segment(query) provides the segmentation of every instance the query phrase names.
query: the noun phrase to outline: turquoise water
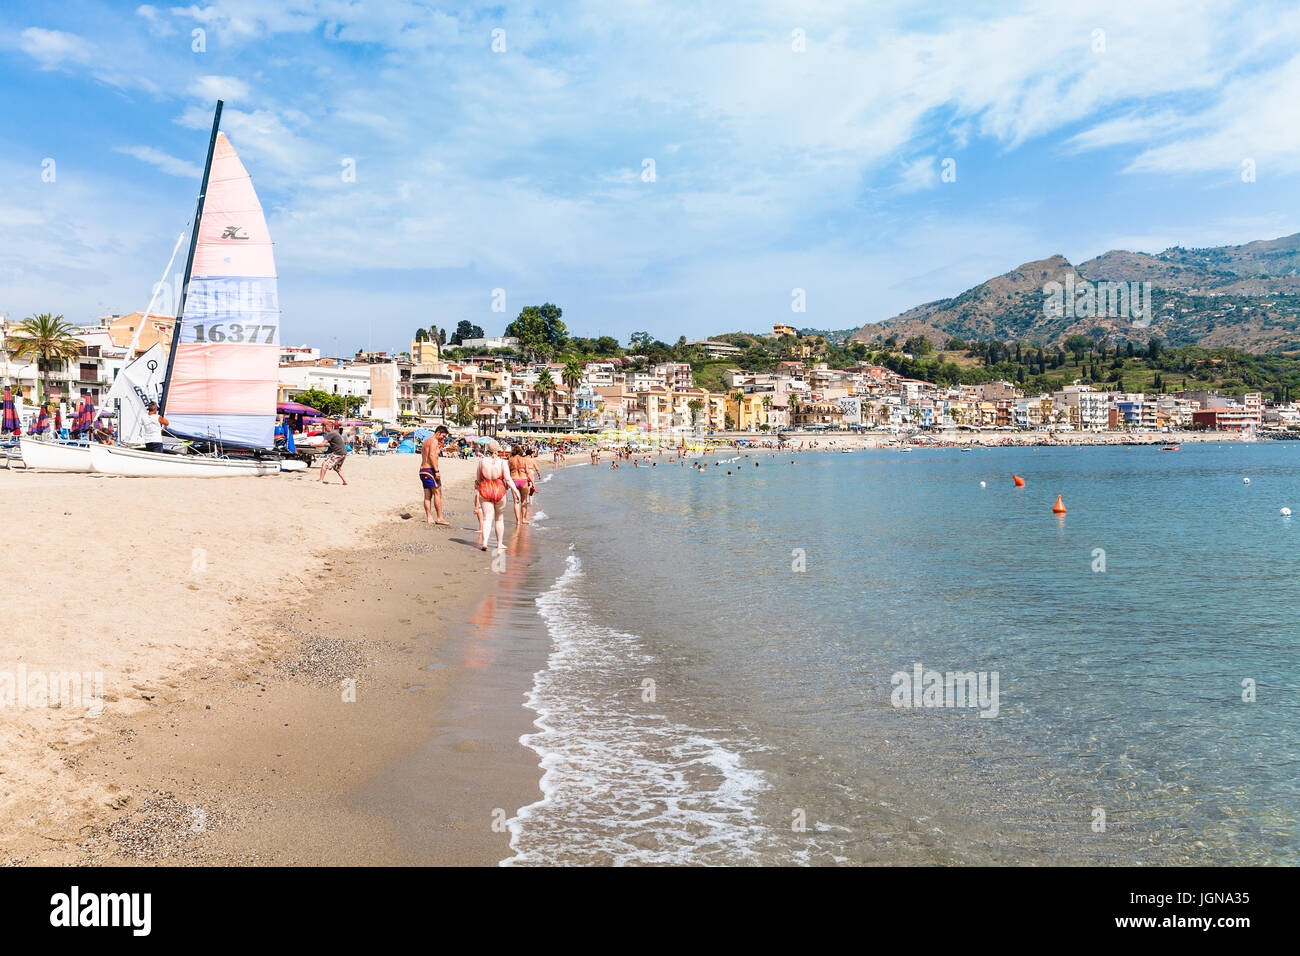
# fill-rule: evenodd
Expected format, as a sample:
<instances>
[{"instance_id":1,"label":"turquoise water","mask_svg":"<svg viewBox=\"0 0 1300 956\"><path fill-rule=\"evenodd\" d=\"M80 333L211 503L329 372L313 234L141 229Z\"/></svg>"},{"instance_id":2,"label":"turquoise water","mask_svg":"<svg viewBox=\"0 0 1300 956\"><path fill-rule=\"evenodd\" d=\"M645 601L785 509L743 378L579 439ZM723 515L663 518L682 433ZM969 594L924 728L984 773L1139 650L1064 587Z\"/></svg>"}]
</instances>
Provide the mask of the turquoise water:
<instances>
[{"instance_id":1,"label":"turquoise water","mask_svg":"<svg viewBox=\"0 0 1300 956\"><path fill-rule=\"evenodd\" d=\"M529 698L540 728L528 741L542 758L546 798L512 820L516 862L881 863L1300 863L1300 642L1293 585L1300 567L1300 527L1278 509L1300 509L1300 443L1260 442L1156 447L882 451L754 455L697 473L659 458L657 468L572 467L542 486L545 518L535 536L552 556L534 625L549 628L554 649ZM979 707L898 708L891 675L926 670L997 674L997 716L979 717ZM1058 493L1069 509L1064 519L1050 512Z\"/></svg>"}]
</instances>

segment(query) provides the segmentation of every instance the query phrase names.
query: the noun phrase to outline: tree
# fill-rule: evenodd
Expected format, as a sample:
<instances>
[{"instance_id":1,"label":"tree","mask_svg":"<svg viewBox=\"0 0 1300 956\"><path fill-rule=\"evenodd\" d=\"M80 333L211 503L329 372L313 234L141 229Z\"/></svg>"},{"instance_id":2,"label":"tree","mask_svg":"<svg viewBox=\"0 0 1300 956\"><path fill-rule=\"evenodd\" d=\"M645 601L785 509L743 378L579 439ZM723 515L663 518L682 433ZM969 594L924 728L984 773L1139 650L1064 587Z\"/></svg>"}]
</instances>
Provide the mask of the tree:
<instances>
[{"instance_id":1,"label":"tree","mask_svg":"<svg viewBox=\"0 0 1300 956\"><path fill-rule=\"evenodd\" d=\"M63 315L53 316L48 312L29 317L19 324L16 330L7 336L6 347L15 358L36 362L38 373L36 402L41 405L44 386L49 371L56 365L61 365L79 356L83 347L81 340L75 337L72 326L65 322Z\"/></svg>"},{"instance_id":2,"label":"tree","mask_svg":"<svg viewBox=\"0 0 1300 956\"><path fill-rule=\"evenodd\" d=\"M704 407L704 402L699 399L693 399L686 403L691 416L691 422L693 428L698 425L700 414Z\"/></svg>"},{"instance_id":3,"label":"tree","mask_svg":"<svg viewBox=\"0 0 1300 956\"><path fill-rule=\"evenodd\" d=\"M447 410L447 406L455 400L456 391L451 384L444 382L435 383L430 394L433 401L439 406L444 423L446 422Z\"/></svg>"},{"instance_id":4,"label":"tree","mask_svg":"<svg viewBox=\"0 0 1300 956\"><path fill-rule=\"evenodd\" d=\"M933 345L927 337L919 335L908 338L905 342L902 350L917 356L923 356L928 354L933 351Z\"/></svg>"},{"instance_id":5,"label":"tree","mask_svg":"<svg viewBox=\"0 0 1300 956\"><path fill-rule=\"evenodd\" d=\"M341 417L356 414L365 403L365 397L358 395L335 395L313 387L295 395L295 401L315 409L323 415L331 417Z\"/></svg>"},{"instance_id":6,"label":"tree","mask_svg":"<svg viewBox=\"0 0 1300 956\"><path fill-rule=\"evenodd\" d=\"M567 330L561 320L562 310L550 302L540 306L528 306L521 310L519 316L506 327L505 334L519 339L520 349L535 359L544 353L553 354L567 341Z\"/></svg>"},{"instance_id":7,"label":"tree","mask_svg":"<svg viewBox=\"0 0 1300 956\"><path fill-rule=\"evenodd\" d=\"M577 360L571 357L567 360L561 373L561 381L570 391L571 418L576 418L576 402L575 398L576 388L583 378L583 370Z\"/></svg>"},{"instance_id":8,"label":"tree","mask_svg":"<svg viewBox=\"0 0 1300 956\"><path fill-rule=\"evenodd\" d=\"M543 368L538 376L535 386L535 390L541 397L543 405L543 422L549 421L549 406L550 396L555 393L556 387L549 368Z\"/></svg>"},{"instance_id":9,"label":"tree","mask_svg":"<svg viewBox=\"0 0 1300 956\"><path fill-rule=\"evenodd\" d=\"M467 339L485 338L484 330L480 327L471 323L467 320L459 320L456 330L451 339L452 345L459 345Z\"/></svg>"},{"instance_id":10,"label":"tree","mask_svg":"<svg viewBox=\"0 0 1300 956\"><path fill-rule=\"evenodd\" d=\"M739 428L743 425L743 410L744 392L740 388L731 393L731 398L737 403L736 427Z\"/></svg>"},{"instance_id":11,"label":"tree","mask_svg":"<svg viewBox=\"0 0 1300 956\"><path fill-rule=\"evenodd\" d=\"M415 339L416 343L428 341L429 337L427 332L422 328L417 328L415 335Z\"/></svg>"},{"instance_id":12,"label":"tree","mask_svg":"<svg viewBox=\"0 0 1300 956\"><path fill-rule=\"evenodd\" d=\"M617 339L611 336L600 336L595 340L594 349L598 355L613 356L617 356L621 351Z\"/></svg>"},{"instance_id":13,"label":"tree","mask_svg":"<svg viewBox=\"0 0 1300 956\"><path fill-rule=\"evenodd\" d=\"M629 347L633 352L640 353L647 352L650 348L652 343L652 339L648 332L642 331L632 333L629 338Z\"/></svg>"},{"instance_id":14,"label":"tree","mask_svg":"<svg viewBox=\"0 0 1300 956\"><path fill-rule=\"evenodd\" d=\"M452 417L454 423L461 426L468 426L475 423L477 416L477 409L476 404L472 396L462 393L456 397L456 407Z\"/></svg>"}]
</instances>

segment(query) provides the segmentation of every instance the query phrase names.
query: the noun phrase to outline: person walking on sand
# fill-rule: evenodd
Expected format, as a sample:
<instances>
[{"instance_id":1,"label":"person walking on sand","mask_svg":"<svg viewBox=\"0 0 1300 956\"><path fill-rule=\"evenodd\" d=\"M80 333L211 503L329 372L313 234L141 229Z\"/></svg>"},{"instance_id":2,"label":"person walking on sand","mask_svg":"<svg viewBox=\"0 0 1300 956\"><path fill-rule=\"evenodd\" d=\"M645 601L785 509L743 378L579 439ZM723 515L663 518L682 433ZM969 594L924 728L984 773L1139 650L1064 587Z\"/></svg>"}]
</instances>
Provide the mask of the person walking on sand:
<instances>
[{"instance_id":1,"label":"person walking on sand","mask_svg":"<svg viewBox=\"0 0 1300 956\"><path fill-rule=\"evenodd\" d=\"M342 472L344 461L347 455L347 449L346 442L336 422L331 421L324 436L327 444L328 453L321 465L319 482L323 483L327 471L332 470L336 472L346 487L348 483Z\"/></svg>"},{"instance_id":2,"label":"person walking on sand","mask_svg":"<svg viewBox=\"0 0 1300 956\"><path fill-rule=\"evenodd\" d=\"M441 424L422 444L419 476L424 492L424 506L427 524L448 525L443 515L441 486L442 482L438 460L441 454L444 442L449 435L449 430ZM431 510L431 503L436 515L436 521Z\"/></svg>"},{"instance_id":3,"label":"person walking on sand","mask_svg":"<svg viewBox=\"0 0 1300 956\"><path fill-rule=\"evenodd\" d=\"M528 509L530 499L530 491L531 481L527 459L524 457L522 448L518 445L514 445L511 449L508 461L510 480L514 487L514 514L517 525L529 522Z\"/></svg>"},{"instance_id":4,"label":"person walking on sand","mask_svg":"<svg viewBox=\"0 0 1300 956\"><path fill-rule=\"evenodd\" d=\"M487 444L487 454L478 461L475 480L475 507L480 510L480 532L478 543L480 550L487 551L491 529L495 527L497 539L497 550L504 550L505 499L511 492L507 483L509 476L507 462L503 456L507 454L498 441L492 440Z\"/></svg>"}]
</instances>

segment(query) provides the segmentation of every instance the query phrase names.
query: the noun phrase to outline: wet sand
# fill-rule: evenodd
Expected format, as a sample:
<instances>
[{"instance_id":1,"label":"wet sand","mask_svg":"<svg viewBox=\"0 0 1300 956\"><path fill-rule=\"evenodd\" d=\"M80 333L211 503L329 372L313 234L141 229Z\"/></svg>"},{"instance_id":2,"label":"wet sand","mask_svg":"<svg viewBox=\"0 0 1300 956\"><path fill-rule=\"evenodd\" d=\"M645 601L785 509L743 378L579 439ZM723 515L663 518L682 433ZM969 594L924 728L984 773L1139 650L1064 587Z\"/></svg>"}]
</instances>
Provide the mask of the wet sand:
<instances>
[{"instance_id":1,"label":"wet sand","mask_svg":"<svg viewBox=\"0 0 1300 956\"><path fill-rule=\"evenodd\" d=\"M134 613L110 639L79 645L76 659L30 614L5 637L0 659L105 670L104 715L95 718L45 707L0 711L0 728L11 748L0 779L0 861L29 864L494 864L508 854L508 836L498 822L539 795L536 757L517 742L532 726L521 702L546 648L503 648L485 655L483 641L496 639L484 615L500 585L489 555L475 549L467 480L473 463L446 462L449 529L424 524L414 455L348 462L349 487L316 485L314 477L178 481L113 479L71 475L13 475L5 484L46 510L61 508L68 495L109 497L127 523L158 517L159 532L136 547L135 560L151 565L145 581L169 574L160 564L181 545L166 535L169 504L202 494L214 504L186 518L211 553L219 542L226 575L185 602L157 601L149 621ZM84 613L102 635L112 617L112 604L77 611L52 577L39 592L55 596L31 606L66 626L65 615ZM267 535L257 521L278 520L284 533ZM73 548L73 562L103 553ZM332 531L313 538L313 516ZM343 547L312 549L322 537ZM243 492L243 511L229 500Z\"/></svg>"}]
</instances>

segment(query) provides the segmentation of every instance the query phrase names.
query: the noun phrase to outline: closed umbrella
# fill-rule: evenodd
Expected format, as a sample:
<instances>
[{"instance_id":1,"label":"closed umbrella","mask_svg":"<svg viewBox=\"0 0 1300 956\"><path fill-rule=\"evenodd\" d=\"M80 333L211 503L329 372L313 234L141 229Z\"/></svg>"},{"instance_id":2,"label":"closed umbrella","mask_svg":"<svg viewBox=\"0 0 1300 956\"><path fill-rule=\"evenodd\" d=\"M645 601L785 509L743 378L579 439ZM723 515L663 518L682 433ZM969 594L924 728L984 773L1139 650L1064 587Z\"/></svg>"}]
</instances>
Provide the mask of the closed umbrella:
<instances>
[{"instance_id":1,"label":"closed umbrella","mask_svg":"<svg viewBox=\"0 0 1300 956\"><path fill-rule=\"evenodd\" d=\"M47 406L42 404L36 421L29 430L32 435L42 435L49 429L49 419Z\"/></svg>"},{"instance_id":2,"label":"closed umbrella","mask_svg":"<svg viewBox=\"0 0 1300 956\"><path fill-rule=\"evenodd\" d=\"M75 435L83 434L91 430L95 423L96 411L93 402L83 396L78 401L76 412L71 431Z\"/></svg>"},{"instance_id":3,"label":"closed umbrella","mask_svg":"<svg viewBox=\"0 0 1300 956\"><path fill-rule=\"evenodd\" d=\"M20 429L20 424L13 400L11 388L6 386L3 391L3 407L2 420L0 420L0 433L7 434L17 434Z\"/></svg>"}]
</instances>

